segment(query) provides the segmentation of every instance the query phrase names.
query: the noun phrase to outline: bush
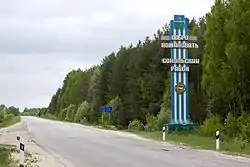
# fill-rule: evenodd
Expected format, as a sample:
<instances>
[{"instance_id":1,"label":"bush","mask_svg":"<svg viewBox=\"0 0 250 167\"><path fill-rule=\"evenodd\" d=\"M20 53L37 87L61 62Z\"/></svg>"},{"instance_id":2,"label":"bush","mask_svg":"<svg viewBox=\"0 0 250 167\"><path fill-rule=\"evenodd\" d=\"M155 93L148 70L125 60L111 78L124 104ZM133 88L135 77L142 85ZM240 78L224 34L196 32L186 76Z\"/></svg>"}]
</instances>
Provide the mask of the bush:
<instances>
[{"instance_id":1,"label":"bush","mask_svg":"<svg viewBox=\"0 0 250 167\"><path fill-rule=\"evenodd\" d=\"M213 115L209 117L204 121L203 125L200 126L198 130L198 133L204 136L208 136L210 137L215 136L216 131L219 130L221 131L223 129L223 125L222 124L219 116L217 115Z\"/></svg>"},{"instance_id":2,"label":"bush","mask_svg":"<svg viewBox=\"0 0 250 167\"><path fill-rule=\"evenodd\" d=\"M169 115L171 115L169 110L161 110L157 116L156 125L157 130L162 130L162 127L166 124L170 123L171 116Z\"/></svg>"},{"instance_id":3,"label":"bush","mask_svg":"<svg viewBox=\"0 0 250 167\"><path fill-rule=\"evenodd\" d=\"M230 151L237 152L241 152L245 150L246 148L247 150L248 143L247 141L239 137L237 137L235 138L229 142L226 142L224 148L225 146L225 150Z\"/></svg>"},{"instance_id":4,"label":"bush","mask_svg":"<svg viewBox=\"0 0 250 167\"><path fill-rule=\"evenodd\" d=\"M57 120L57 117L56 116L49 113L46 113L46 115L42 115L42 118L46 118L54 120Z\"/></svg>"},{"instance_id":5,"label":"bush","mask_svg":"<svg viewBox=\"0 0 250 167\"><path fill-rule=\"evenodd\" d=\"M146 118L146 123L147 121L145 128L146 131L153 131L157 130L157 125L156 127L157 123L156 125L157 121L157 118L153 115L147 115Z\"/></svg>"},{"instance_id":6,"label":"bush","mask_svg":"<svg viewBox=\"0 0 250 167\"><path fill-rule=\"evenodd\" d=\"M140 121L136 119L136 120L131 121L128 126L128 130L139 131L144 130L144 126Z\"/></svg>"},{"instance_id":7,"label":"bush","mask_svg":"<svg viewBox=\"0 0 250 167\"><path fill-rule=\"evenodd\" d=\"M88 125L89 124L87 118L85 116L84 118L80 120L80 123L84 125Z\"/></svg>"},{"instance_id":8,"label":"bush","mask_svg":"<svg viewBox=\"0 0 250 167\"><path fill-rule=\"evenodd\" d=\"M5 121L7 121L11 120L14 116L15 115L9 114L5 114Z\"/></svg>"},{"instance_id":9,"label":"bush","mask_svg":"<svg viewBox=\"0 0 250 167\"><path fill-rule=\"evenodd\" d=\"M224 128L224 132L227 136L229 138L239 138L246 141L250 142L250 115L245 113L241 113L243 114L239 117L232 116L234 115L230 113L229 113L226 118Z\"/></svg>"}]
</instances>

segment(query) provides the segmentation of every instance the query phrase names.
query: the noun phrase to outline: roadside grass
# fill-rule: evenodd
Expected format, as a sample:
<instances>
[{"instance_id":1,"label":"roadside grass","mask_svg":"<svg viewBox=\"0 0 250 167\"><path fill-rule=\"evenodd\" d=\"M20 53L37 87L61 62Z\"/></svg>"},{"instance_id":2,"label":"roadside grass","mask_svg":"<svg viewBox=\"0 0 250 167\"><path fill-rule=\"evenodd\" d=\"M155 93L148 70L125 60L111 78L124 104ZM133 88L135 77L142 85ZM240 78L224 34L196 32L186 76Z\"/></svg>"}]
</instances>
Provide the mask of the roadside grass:
<instances>
[{"instance_id":1,"label":"roadside grass","mask_svg":"<svg viewBox=\"0 0 250 167\"><path fill-rule=\"evenodd\" d=\"M17 165L16 161L13 159L11 154L17 152L17 150L15 146L7 145L0 144L0 167L16 167ZM0 128L7 127L12 125L16 123L21 121L21 117L20 116L16 116L14 117L13 117L5 121L0 123Z\"/></svg>"},{"instance_id":2,"label":"roadside grass","mask_svg":"<svg viewBox=\"0 0 250 167\"><path fill-rule=\"evenodd\" d=\"M0 144L0 167L15 167L17 165L13 158L11 157L11 153L13 153L17 152L16 148L14 146L8 145L4 145Z\"/></svg>"},{"instance_id":3,"label":"roadside grass","mask_svg":"<svg viewBox=\"0 0 250 167\"><path fill-rule=\"evenodd\" d=\"M10 119L0 123L0 128L7 127L12 125L16 123L21 121L21 117L20 116L16 116L11 118Z\"/></svg>"},{"instance_id":4,"label":"roadside grass","mask_svg":"<svg viewBox=\"0 0 250 167\"><path fill-rule=\"evenodd\" d=\"M166 134L166 142L169 142L173 144L180 144L189 147L197 149L215 150L215 139L201 136L196 133L177 132L177 133L174 132L170 134ZM220 151L227 154L234 155L239 155L247 157L250 157L250 143L244 142L240 140L232 140L230 141L220 141ZM161 131L155 132L135 131L125 131L130 132L138 135L145 138L150 139L161 141L162 141L162 133Z\"/></svg>"}]
</instances>

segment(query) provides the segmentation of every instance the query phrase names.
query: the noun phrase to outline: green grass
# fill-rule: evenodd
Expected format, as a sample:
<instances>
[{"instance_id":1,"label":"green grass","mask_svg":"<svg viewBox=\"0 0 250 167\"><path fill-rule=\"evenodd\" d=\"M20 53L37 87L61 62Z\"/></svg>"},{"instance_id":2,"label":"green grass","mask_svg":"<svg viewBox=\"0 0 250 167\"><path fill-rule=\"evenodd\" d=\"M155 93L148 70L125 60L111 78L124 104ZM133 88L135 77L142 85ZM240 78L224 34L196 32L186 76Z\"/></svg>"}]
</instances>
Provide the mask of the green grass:
<instances>
[{"instance_id":1,"label":"green grass","mask_svg":"<svg viewBox=\"0 0 250 167\"><path fill-rule=\"evenodd\" d=\"M16 123L21 121L21 117L20 116L17 116L13 117L10 119L6 121L0 123L0 128L7 127L12 125Z\"/></svg>"},{"instance_id":2,"label":"green grass","mask_svg":"<svg viewBox=\"0 0 250 167\"><path fill-rule=\"evenodd\" d=\"M13 159L11 158L11 154L12 152L16 152L16 148L14 146L6 145L1 145L0 143L0 167L12 167L16 166L13 164L15 163ZM12 125L20 121L21 119L21 117L19 116L15 116L8 120L0 123L0 128L7 127Z\"/></svg>"},{"instance_id":3,"label":"green grass","mask_svg":"<svg viewBox=\"0 0 250 167\"><path fill-rule=\"evenodd\" d=\"M166 141L170 142L174 144L179 144L181 143L186 146L193 148L200 149L215 150L215 139L201 136L195 133L174 133L170 134L166 134ZM250 155L250 144L240 140L233 140L231 141L226 142L224 141L220 141L220 151L221 151L228 154L248 156ZM155 140L162 141L162 131L154 132L136 131L132 131L132 133L136 134L142 137Z\"/></svg>"},{"instance_id":4,"label":"green grass","mask_svg":"<svg viewBox=\"0 0 250 167\"><path fill-rule=\"evenodd\" d=\"M15 165L15 161L11 158L11 154L12 152L16 152L17 151L14 146L6 145L1 145L0 143L0 167L14 167Z\"/></svg>"}]
</instances>

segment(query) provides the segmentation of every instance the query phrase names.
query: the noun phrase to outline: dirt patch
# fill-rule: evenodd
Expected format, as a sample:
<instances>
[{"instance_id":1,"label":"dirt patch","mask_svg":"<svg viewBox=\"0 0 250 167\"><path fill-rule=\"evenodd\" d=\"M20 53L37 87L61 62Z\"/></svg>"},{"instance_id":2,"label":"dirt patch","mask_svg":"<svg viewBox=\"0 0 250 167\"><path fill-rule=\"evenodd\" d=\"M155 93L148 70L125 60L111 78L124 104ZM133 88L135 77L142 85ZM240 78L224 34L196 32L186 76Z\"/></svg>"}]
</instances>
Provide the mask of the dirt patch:
<instances>
[{"instance_id":1,"label":"dirt patch","mask_svg":"<svg viewBox=\"0 0 250 167\"><path fill-rule=\"evenodd\" d=\"M28 167L46 167L50 166L57 167L66 167L52 155L51 155L47 152L37 145L31 134L30 135L26 127L25 123L21 122L23 123L18 123L10 127L0 129L0 144L3 144L10 145L14 146L17 151L11 154L17 165L18 167L19 161L19 154L17 148L18 143L16 138L18 137L16 136L20 136L22 140L25 144L25 166Z\"/></svg>"}]
</instances>

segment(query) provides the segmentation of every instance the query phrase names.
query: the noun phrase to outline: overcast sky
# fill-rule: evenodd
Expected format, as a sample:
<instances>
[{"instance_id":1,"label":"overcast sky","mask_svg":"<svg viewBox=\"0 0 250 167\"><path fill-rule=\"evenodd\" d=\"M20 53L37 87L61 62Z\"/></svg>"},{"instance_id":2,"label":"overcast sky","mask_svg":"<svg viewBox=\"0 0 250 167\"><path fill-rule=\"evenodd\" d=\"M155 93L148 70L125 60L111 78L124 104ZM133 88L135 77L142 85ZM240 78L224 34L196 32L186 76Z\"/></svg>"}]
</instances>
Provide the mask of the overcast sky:
<instances>
[{"instance_id":1,"label":"overcast sky","mask_svg":"<svg viewBox=\"0 0 250 167\"><path fill-rule=\"evenodd\" d=\"M0 95L0 103L8 105L14 105L23 109L25 106L30 107L42 107L48 105L51 97L59 86L60 88L65 75L72 69L89 67L95 64L99 64L103 57L114 51L117 51L120 45L129 45L131 42L136 43L139 39L143 40L147 36L151 36L158 29L171 19L172 19L174 14L184 14L188 17L199 17L210 11L211 6L215 0L146 0L58 0L1 0L0 3Z\"/></svg>"}]
</instances>

